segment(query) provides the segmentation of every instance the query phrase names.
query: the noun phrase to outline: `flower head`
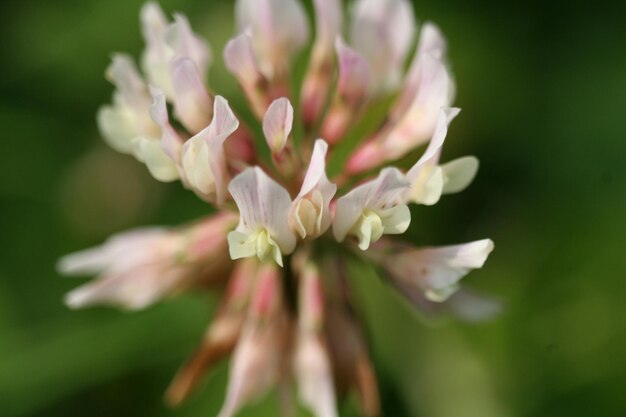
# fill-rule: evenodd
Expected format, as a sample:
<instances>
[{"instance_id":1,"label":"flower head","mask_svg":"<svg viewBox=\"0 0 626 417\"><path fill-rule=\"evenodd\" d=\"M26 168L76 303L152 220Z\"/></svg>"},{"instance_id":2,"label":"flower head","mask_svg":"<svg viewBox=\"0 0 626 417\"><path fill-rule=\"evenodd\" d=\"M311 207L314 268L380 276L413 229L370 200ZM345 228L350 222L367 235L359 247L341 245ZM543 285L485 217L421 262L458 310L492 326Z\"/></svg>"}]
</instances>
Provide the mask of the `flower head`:
<instances>
[{"instance_id":1,"label":"flower head","mask_svg":"<svg viewBox=\"0 0 626 417\"><path fill-rule=\"evenodd\" d=\"M232 354L226 398L219 417L229 417L276 385L283 389L295 380L299 399L316 417L335 417L340 393L356 390L365 416L380 415L376 378L351 301L346 258L374 264L412 303L427 311L446 309L472 319L487 317L498 308L459 286L462 277L483 265L494 246L490 239L437 248L415 248L390 236L403 234L411 224L410 204L434 205L444 194L459 192L471 183L479 166L476 158L468 156L440 164L449 125L460 111L451 107L456 87L448 68L446 41L437 25L423 23L415 52L411 51L417 28L409 0L357 0L349 14L348 39L342 38L343 10L340 0L314 0L315 34L301 87L294 84L293 60L307 48L311 33L304 7L298 0L238 0L236 5L237 33L224 47L223 60L238 83L256 120L244 121L206 78L213 57L208 43L193 31L186 17L177 13L171 21L156 3L147 3L139 14L146 46L141 58L141 73L128 55L115 55L106 75L116 87L112 103L98 111L98 124L105 140L117 151L135 156L159 182L177 181L215 208L218 214L179 229L148 228L116 235L100 247L69 255L59 262L60 271L67 274L100 274L99 278L69 293L65 302L74 309L104 302L130 309L142 309L167 296L189 289L203 290L215 283L224 290L223 300L198 349L179 372L167 392L167 402L176 405L185 399L212 365ZM367 133L354 127L368 124L375 108L391 102L386 118ZM407 170L401 159L412 159L413 165Z\"/></svg>"}]
</instances>

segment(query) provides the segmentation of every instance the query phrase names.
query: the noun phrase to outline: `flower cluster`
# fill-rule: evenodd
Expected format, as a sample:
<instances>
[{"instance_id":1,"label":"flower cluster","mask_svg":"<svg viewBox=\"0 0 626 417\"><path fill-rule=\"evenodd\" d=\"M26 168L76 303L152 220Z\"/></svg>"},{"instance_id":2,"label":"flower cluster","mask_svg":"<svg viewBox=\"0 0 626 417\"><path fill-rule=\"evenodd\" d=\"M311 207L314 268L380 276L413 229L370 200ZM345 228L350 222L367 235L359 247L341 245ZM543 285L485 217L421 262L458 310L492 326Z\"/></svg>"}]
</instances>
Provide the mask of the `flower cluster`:
<instances>
[{"instance_id":1,"label":"flower cluster","mask_svg":"<svg viewBox=\"0 0 626 417\"><path fill-rule=\"evenodd\" d=\"M166 397L174 405L185 399L211 365L232 353L229 385L220 417L232 417L241 407L278 385L288 409L292 379L297 383L300 402L318 417L336 417L336 395L356 390L365 416L380 414L375 376L351 301L345 258L372 262L414 305L427 310L447 309L475 320L492 312L495 305L459 287L459 282L470 270L482 267L494 245L489 239L439 248L415 248L386 236L404 234L411 222L410 204L434 205L445 194L456 193L470 185L479 165L473 156L440 163L448 127L460 110L451 106L456 88L447 64L445 39L436 25L424 22L415 47L416 26L409 0L357 0L351 5L348 30L343 31L343 7L340 0L314 0L314 40L310 42L309 20L299 0L238 0L236 6L238 33L224 48L223 59L244 93L255 120L245 123L206 79L213 55L207 42L192 30L186 17L177 13L170 21L156 3L145 4L140 15L145 45L139 70L130 55L116 54L106 74L116 88L111 104L100 109L97 120L104 139L117 151L133 155L161 182L177 181L217 209L218 213L178 229L142 229L116 235L100 247L69 255L60 261L59 268L65 274L100 274L99 278L69 293L65 302L75 309L105 302L136 311L181 291L222 287L224 298L198 349L175 378ZM360 128L380 106L387 106L387 117L365 135ZM310 51L306 72L299 78L292 63ZM428 146L411 168L399 169L423 144ZM327 159L343 168L329 178Z\"/></svg>"}]
</instances>

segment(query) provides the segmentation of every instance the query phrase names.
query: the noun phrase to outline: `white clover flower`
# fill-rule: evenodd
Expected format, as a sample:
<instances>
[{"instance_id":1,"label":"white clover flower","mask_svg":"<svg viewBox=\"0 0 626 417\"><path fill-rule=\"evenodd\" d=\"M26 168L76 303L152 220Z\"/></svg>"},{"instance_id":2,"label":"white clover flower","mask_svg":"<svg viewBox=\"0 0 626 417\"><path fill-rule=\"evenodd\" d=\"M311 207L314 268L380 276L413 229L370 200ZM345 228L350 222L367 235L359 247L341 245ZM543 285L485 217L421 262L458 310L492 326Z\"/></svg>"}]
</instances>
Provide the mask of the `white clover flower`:
<instances>
[{"instance_id":1,"label":"white clover flower","mask_svg":"<svg viewBox=\"0 0 626 417\"><path fill-rule=\"evenodd\" d=\"M299 235L303 240L307 237L314 238L318 237L327 231L332 222L330 210L330 203L336 192L337 186L329 181L326 174L326 167L325 160L328 149L328 144L319 138L315 143L309 166L303 181L301 190L294 200L292 204L289 218L291 226Z\"/></svg>"},{"instance_id":2,"label":"white clover flower","mask_svg":"<svg viewBox=\"0 0 626 417\"><path fill-rule=\"evenodd\" d=\"M241 408L278 386L288 412L291 380L296 382L299 401L317 417L337 417L338 392L356 391L364 416L378 416L381 411L374 371L348 295L350 291L344 259L348 257L379 266L385 278L418 307L428 312L446 310L470 320L479 320L497 312L497 304L461 288L461 279L473 269L481 268L494 247L490 239L437 248L415 248L391 236L404 234L411 224L410 204L435 205L443 195L463 191L475 177L479 161L471 156L440 163L449 125L461 110L452 107L456 88L448 67L446 41L436 24L423 23L414 54L411 50L418 27L409 0L357 0L348 14L348 30L344 30L343 4L338 0L314 0L315 36L301 85L293 86L293 60L307 48L311 33L304 6L297 0L238 0L236 4L237 34L224 46L224 64L239 84L255 121L244 122L206 78L213 57L208 43L193 31L186 17L177 13L171 22L156 3L147 3L139 13L146 46L141 58L142 74L128 55L116 54L106 74L116 87L112 102L98 112L98 124L105 141L117 151L135 156L158 181L179 182L218 211L211 217L178 229L149 228L116 235L100 247L66 256L58 265L64 274L100 274L99 278L69 293L65 302L74 309L104 303L135 310L147 307L163 298L189 289L225 288L223 300L198 349L179 372L167 392L167 401L176 406L188 397L209 367L232 354L227 395L218 417L233 417ZM356 138L352 128L370 117L378 104L391 102L385 121Z\"/></svg>"},{"instance_id":3,"label":"white clover flower","mask_svg":"<svg viewBox=\"0 0 626 417\"><path fill-rule=\"evenodd\" d=\"M410 184L409 200L417 204L432 205L438 202L442 194L449 194L462 191L470 184L477 172L479 163L475 157L468 156L459 158L442 165L438 164L443 144L446 137L449 123L459 114L460 109L454 108L441 108L434 134L432 139L423 155L407 173L406 177Z\"/></svg>"},{"instance_id":4,"label":"white clover flower","mask_svg":"<svg viewBox=\"0 0 626 417\"><path fill-rule=\"evenodd\" d=\"M288 192L273 180L260 168L249 168L232 180L229 186L229 190L240 210L240 221L237 229L229 233L228 237L231 259L237 259L256 256L262 261L270 259L275 261L278 265L283 266L282 255L290 254L296 246L296 238L287 221L288 215L292 202Z\"/></svg>"},{"instance_id":5,"label":"white clover flower","mask_svg":"<svg viewBox=\"0 0 626 417\"><path fill-rule=\"evenodd\" d=\"M333 229L334 236L340 243L349 234L356 236L359 242L359 248L366 251L372 243L377 241L385 234L402 234L408 229L410 222L410 212L407 205L402 203L401 195L408 190L409 184L402 173L394 168L384 168L376 179L358 187L337 201Z\"/></svg>"}]
</instances>

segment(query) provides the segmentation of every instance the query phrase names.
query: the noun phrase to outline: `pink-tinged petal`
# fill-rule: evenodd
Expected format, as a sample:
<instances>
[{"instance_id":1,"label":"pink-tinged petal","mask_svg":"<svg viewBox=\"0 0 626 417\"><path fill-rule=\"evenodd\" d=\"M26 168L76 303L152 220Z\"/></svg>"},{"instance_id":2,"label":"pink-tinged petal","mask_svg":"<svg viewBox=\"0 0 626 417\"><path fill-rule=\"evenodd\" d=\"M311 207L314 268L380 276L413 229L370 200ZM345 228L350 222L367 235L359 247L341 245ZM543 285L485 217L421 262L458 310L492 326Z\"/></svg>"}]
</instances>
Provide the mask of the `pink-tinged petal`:
<instances>
[{"instance_id":1,"label":"pink-tinged petal","mask_svg":"<svg viewBox=\"0 0 626 417\"><path fill-rule=\"evenodd\" d=\"M171 232L162 228L142 228L121 233L111 236L103 245L64 256L57 264L57 270L63 275L89 275L105 272L119 272L140 265L150 259L161 243L169 238Z\"/></svg>"},{"instance_id":2,"label":"pink-tinged petal","mask_svg":"<svg viewBox=\"0 0 626 417\"><path fill-rule=\"evenodd\" d=\"M280 355L279 344L282 328L273 325L266 329L244 329L236 348L231 363L226 399L218 417L233 417L245 405L263 396L275 385L278 378Z\"/></svg>"},{"instance_id":3,"label":"pink-tinged petal","mask_svg":"<svg viewBox=\"0 0 626 417\"><path fill-rule=\"evenodd\" d=\"M358 0L355 5L353 11L353 17L350 35L351 44L369 63L371 70L371 87L373 93L379 93L397 88L400 82L405 61L415 33L415 21L411 4L406 0Z\"/></svg>"},{"instance_id":4,"label":"pink-tinged petal","mask_svg":"<svg viewBox=\"0 0 626 417\"><path fill-rule=\"evenodd\" d=\"M100 304L107 304L130 310L140 310L149 306L162 298L166 295L175 291L181 285L181 281L185 274L184 270L175 268L163 270L147 267L139 269L130 277L126 275L106 275L96 280L69 292L65 297L65 302L68 307L78 309Z\"/></svg>"},{"instance_id":5,"label":"pink-tinged petal","mask_svg":"<svg viewBox=\"0 0 626 417\"><path fill-rule=\"evenodd\" d=\"M228 232L236 227L238 220L238 216L234 213L227 211L221 211L207 219L196 223L189 227L186 234L186 242L187 244L184 256L184 260L188 262L201 262L206 261L211 258L215 252L223 252L223 248L227 245L226 238Z\"/></svg>"},{"instance_id":6,"label":"pink-tinged petal","mask_svg":"<svg viewBox=\"0 0 626 417\"><path fill-rule=\"evenodd\" d=\"M370 77L369 64L359 53L347 46L340 37L336 39L336 50L339 68L336 91L331 108L327 113L320 134L332 144L337 143L344 135L358 115L368 96Z\"/></svg>"},{"instance_id":7,"label":"pink-tinged petal","mask_svg":"<svg viewBox=\"0 0 626 417\"><path fill-rule=\"evenodd\" d=\"M293 267L300 276L299 289L299 313L298 318L300 331L307 333L317 333L323 331L325 308L325 299L321 273L317 264L308 259L294 259ZM302 253L297 254L302 256Z\"/></svg>"},{"instance_id":8,"label":"pink-tinged petal","mask_svg":"<svg viewBox=\"0 0 626 417\"><path fill-rule=\"evenodd\" d=\"M313 0L316 26L316 39L315 44L324 49L328 54L332 54L336 37L341 33L341 29L343 16L341 0Z\"/></svg>"},{"instance_id":9,"label":"pink-tinged petal","mask_svg":"<svg viewBox=\"0 0 626 417\"><path fill-rule=\"evenodd\" d=\"M362 409L364 416L371 417L381 416L379 392L375 374L371 361L368 356L366 345L358 324L347 306L337 307L329 310L329 317L326 323L328 330L328 345L336 380L338 392L347 392L354 389L357 394L358 402Z\"/></svg>"},{"instance_id":10,"label":"pink-tinged petal","mask_svg":"<svg viewBox=\"0 0 626 417\"><path fill-rule=\"evenodd\" d=\"M294 267L300 276L299 287L299 295L298 328L294 359L294 369L298 384L300 398L303 404L317 417L333 417L337 416L336 404L332 368L326 347L324 338L325 300L321 274L317 265L306 258L294 259Z\"/></svg>"},{"instance_id":11,"label":"pink-tinged petal","mask_svg":"<svg viewBox=\"0 0 626 417\"><path fill-rule=\"evenodd\" d=\"M210 202L215 202L220 206L226 197L226 189L228 178L223 142L239 127L239 122L223 97L217 95L214 101L213 120L210 125L186 142L183 148L182 166L187 184L200 196Z\"/></svg>"},{"instance_id":12,"label":"pink-tinged petal","mask_svg":"<svg viewBox=\"0 0 626 417\"><path fill-rule=\"evenodd\" d=\"M240 169L244 166L244 164L250 165L255 161L257 156L254 144L255 139L247 128L246 129L242 124L233 134L225 144L225 148L226 156L232 164Z\"/></svg>"},{"instance_id":13,"label":"pink-tinged petal","mask_svg":"<svg viewBox=\"0 0 626 417\"><path fill-rule=\"evenodd\" d=\"M243 261L237 263L234 269L222 302L218 311L204 335L201 346L196 350L181 368L168 388L165 398L169 406L177 406L187 399L194 389L198 387L203 377L214 365L231 354L235 347L241 333L245 319L246 307L249 301L257 271L256 261Z\"/></svg>"},{"instance_id":14,"label":"pink-tinged petal","mask_svg":"<svg viewBox=\"0 0 626 417\"><path fill-rule=\"evenodd\" d=\"M368 140L351 155L346 164L346 169L349 174L357 174L365 172L378 166L385 162L387 159L382 145L379 141L373 140Z\"/></svg>"},{"instance_id":15,"label":"pink-tinged petal","mask_svg":"<svg viewBox=\"0 0 626 417\"><path fill-rule=\"evenodd\" d=\"M404 82L404 85L397 100L390 111L391 117L395 120L401 117L407 111L415 97L419 89L424 56L429 55L441 60L445 63L447 48L446 40L438 26L431 22L425 22L422 27L416 52Z\"/></svg>"},{"instance_id":16,"label":"pink-tinged petal","mask_svg":"<svg viewBox=\"0 0 626 417\"><path fill-rule=\"evenodd\" d=\"M224 60L227 68L232 75L237 79L247 98L254 113L259 117L263 117L268 105L267 90L267 81L261 71L253 49L251 37L249 33L245 32L228 41L224 50Z\"/></svg>"},{"instance_id":17,"label":"pink-tinged petal","mask_svg":"<svg viewBox=\"0 0 626 417\"><path fill-rule=\"evenodd\" d=\"M450 100L449 94L452 87L452 82L445 66L441 61L429 55L423 55L423 69L420 73L420 87L408 110L402 116L399 120L388 123L377 135L362 146L352 155L347 164L348 171L353 174L363 172L373 168L385 162L401 158L416 147L421 145L433 137L435 132L442 108L448 108Z\"/></svg>"},{"instance_id":18,"label":"pink-tinged petal","mask_svg":"<svg viewBox=\"0 0 626 417\"><path fill-rule=\"evenodd\" d=\"M385 155L388 160L400 158L416 147L424 143L431 138L435 130L441 108L450 107L450 95L453 84L447 69L442 61L430 55L423 55L424 62L420 76L420 81L418 91L413 101L406 112L396 123L392 125L392 129L383 140Z\"/></svg>"},{"instance_id":19,"label":"pink-tinged petal","mask_svg":"<svg viewBox=\"0 0 626 417\"><path fill-rule=\"evenodd\" d=\"M273 101L267 110L263 120L263 131L270 150L275 154L280 153L286 145L293 126L293 108L288 99L283 97Z\"/></svg>"},{"instance_id":20,"label":"pink-tinged petal","mask_svg":"<svg viewBox=\"0 0 626 417\"><path fill-rule=\"evenodd\" d=\"M244 329L237 345L230 368L226 399L218 417L232 417L245 404L262 396L275 384L278 378L280 369L280 361L283 356L284 338L287 330L282 310L281 289L278 272L273 266L264 266L258 276Z\"/></svg>"},{"instance_id":21,"label":"pink-tinged petal","mask_svg":"<svg viewBox=\"0 0 626 417\"><path fill-rule=\"evenodd\" d=\"M437 302L443 302L459 289L459 281L473 269L481 268L494 247L493 241L487 239L465 244L434 248L414 248L389 245L381 250L368 252L369 256L376 262L382 264L392 277L401 284L408 285L421 289L427 299Z\"/></svg>"},{"instance_id":22,"label":"pink-tinged petal","mask_svg":"<svg viewBox=\"0 0 626 417\"><path fill-rule=\"evenodd\" d=\"M312 412L315 417L338 417L336 405L335 391L331 366L327 351L317 335L308 333L301 333L298 338L295 354L295 372L298 384L299 394L302 403Z\"/></svg>"},{"instance_id":23,"label":"pink-tinged petal","mask_svg":"<svg viewBox=\"0 0 626 417\"><path fill-rule=\"evenodd\" d=\"M405 180L404 175L394 168L384 168L377 178L359 186L338 200L336 204L335 215L333 223L333 231L335 238L339 241L343 241L352 228L362 219L366 218L369 212L379 217L381 221L385 219L381 218L385 211L396 206L401 205L402 195L409 188L409 183ZM385 227L382 223L380 227Z\"/></svg>"},{"instance_id":24,"label":"pink-tinged petal","mask_svg":"<svg viewBox=\"0 0 626 417\"><path fill-rule=\"evenodd\" d=\"M207 41L201 38L193 32L186 16L179 14L174 14L174 22L167 29L164 35L165 41L172 50L175 58L190 58L196 66L201 80L206 76L212 59L212 53Z\"/></svg>"},{"instance_id":25,"label":"pink-tinged petal","mask_svg":"<svg viewBox=\"0 0 626 417\"><path fill-rule=\"evenodd\" d=\"M308 70L303 82L301 97L301 110L304 127L309 128L316 126L323 113L329 97L329 91L334 77L335 63L334 45L335 39L340 33L342 20L342 8L340 0L315 0L314 5L316 29L316 38L311 52Z\"/></svg>"},{"instance_id":26,"label":"pink-tinged petal","mask_svg":"<svg viewBox=\"0 0 626 417\"><path fill-rule=\"evenodd\" d=\"M160 229L141 229L113 236L103 246L69 255L61 259L58 266L59 272L70 275L92 273L103 274L99 278L72 291L65 298L67 305L73 308L82 308L97 304L111 304L134 310L146 307L184 284L185 271L174 263L176 253L180 250L182 242L179 235Z\"/></svg>"},{"instance_id":27,"label":"pink-tinged petal","mask_svg":"<svg viewBox=\"0 0 626 417\"><path fill-rule=\"evenodd\" d=\"M165 153L176 163L180 163L182 145L184 141L178 133L172 126L169 120L165 94L162 90L151 86L150 89L153 99L153 103L150 109L150 114L153 120L161 129L161 146Z\"/></svg>"},{"instance_id":28,"label":"pink-tinged petal","mask_svg":"<svg viewBox=\"0 0 626 417\"><path fill-rule=\"evenodd\" d=\"M246 169L231 181L228 188L240 211L240 221L237 231L242 234L250 236L264 230L269 234L269 238L277 243L282 254L289 254L294 250L296 242L295 236L291 230L287 221L292 201L287 191L267 175L262 169L256 167Z\"/></svg>"},{"instance_id":29,"label":"pink-tinged petal","mask_svg":"<svg viewBox=\"0 0 626 417\"><path fill-rule=\"evenodd\" d=\"M352 108L357 107L361 104L367 94L370 78L370 67L366 60L355 50L346 45L342 39L338 37L336 43L336 49L339 62L339 69L338 92L341 98Z\"/></svg>"},{"instance_id":30,"label":"pink-tinged petal","mask_svg":"<svg viewBox=\"0 0 626 417\"><path fill-rule=\"evenodd\" d=\"M133 310L144 308L162 298L193 286L202 286L212 282L219 281L229 274L232 264L227 257L227 249L226 233L236 222L235 216L229 212L206 219L181 230L168 230L156 228L139 229L112 236L102 246L68 255L60 260L57 267L60 273L71 275L99 274L100 276L91 282L70 292L66 297L67 304L73 308L81 308L97 304L110 304Z\"/></svg>"},{"instance_id":31,"label":"pink-tinged petal","mask_svg":"<svg viewBox=\"0 0 626 417\"><path fill-rule=\"evenodd\" d=\"M326 172L326 166L325 162L328 146L322 139L318 139L315 143L311 160L300 191L298 195L293 202L290 213L290 225L297 231L301 238L311 237L315 238L326 232L330 226L332 220L330 210L330 204L337 190L337 186L329 181Z\"/></svg>"},{"instance_id":32,"label":"pink-tinged petal","mask_svg":"<svg viewBox=\"0 0 626 417\"><path fill-rule=\"evenodd\" d=\"M238 0L236 4L237 20L240 33L250 29L254 49L263 75L271 80L283 76L287 69L290 57L305 46L309 38L309 26L305 11L299 1L295 0Z\"/></svg>"},{"instance_id":33,"label":"pink-tinged petal","mask_svg":"<svg viewBox=\"0 0 626 417\"><path fill-rule=\"evenodd\" d=\"M248 33L241 33L227 42L224 51L224 60L227 68L238 80L242 85L249 86L253 86L257 84L262 77L258 65L252 46L251 37Z\"/></svg>"},{"instance_id":34,"label":"pink-tinged petal","mask_svg":"<svg viewBox=\"0 0 626 417\"><path fill-rule=\"evenodd\" d=\"M188 58L180 58L173 61L171 67L174 102L174 112L176 116L187 130L192 133L198 133L210 123L212 117L213 107L212 99L205 87L201 76L197 66L194 61Z\"/></svg>"}]
</instances>

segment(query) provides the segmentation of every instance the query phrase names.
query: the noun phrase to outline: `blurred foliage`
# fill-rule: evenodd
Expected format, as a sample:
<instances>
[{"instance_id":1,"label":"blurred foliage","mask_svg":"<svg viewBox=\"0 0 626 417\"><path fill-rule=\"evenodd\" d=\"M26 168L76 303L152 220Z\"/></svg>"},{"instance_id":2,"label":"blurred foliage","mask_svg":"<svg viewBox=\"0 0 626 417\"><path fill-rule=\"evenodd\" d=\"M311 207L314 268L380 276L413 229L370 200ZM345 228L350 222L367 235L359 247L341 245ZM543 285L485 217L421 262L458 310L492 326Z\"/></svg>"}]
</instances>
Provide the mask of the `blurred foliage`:
<instances>
[{"instance_id":1,"label":"blurred foliage","mask_svg":"<svg viewBox=\"0 0 626 417\"><path fill-rule=\"evenodd\" d=\"M352 271L378 372L387 416L462 417L616 417L625 413L626 361L626 258L623 254L626 225L626 53L625 2L523 2L422 0L415 7L420 20L435 20L448 36L462 114L453 125L443 159L470 153L481 158L481 171L473 186L464 193L444 198L435 208L417 207L408 236L415 244L450 244L491 236L497 245L485 268L469 276L465 282L501 298L507 307L498 319L479 326L446 320L426 324L368 269ZM106 148L98 136L94 119L97 106L108 101L113 88L102 78L111 51L140 52L141 44L137 15L141 1L32 0L27 2L3 2L0 8L0 31L3 47L0 86L0 118L4 147L0 172L0 413L3 417L49 416L215 416L223 398L227 366L222 363L188 404L176 411L168 410L160 400L169 379L200 338L216 300L192 294L133 315L102 308L72 313L62 304L62 295L79 282L55 275L54 262L61 254L98 243L114 231L145 224L179 224L208 212L208 207L178 185L157 184L139 164ZM211 40L217 60L211 74L211 85L241 108L243 102L221 61L221 49L233 30L231 1L163 0L165 10L186 12L196 29ZM257 408L247 409L241 416L274 416L275 399L271 396ZM345 416L356 414L347 406Z\"/></svg>"}]
</instances>

